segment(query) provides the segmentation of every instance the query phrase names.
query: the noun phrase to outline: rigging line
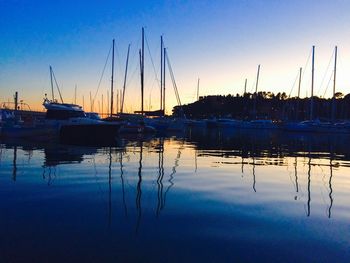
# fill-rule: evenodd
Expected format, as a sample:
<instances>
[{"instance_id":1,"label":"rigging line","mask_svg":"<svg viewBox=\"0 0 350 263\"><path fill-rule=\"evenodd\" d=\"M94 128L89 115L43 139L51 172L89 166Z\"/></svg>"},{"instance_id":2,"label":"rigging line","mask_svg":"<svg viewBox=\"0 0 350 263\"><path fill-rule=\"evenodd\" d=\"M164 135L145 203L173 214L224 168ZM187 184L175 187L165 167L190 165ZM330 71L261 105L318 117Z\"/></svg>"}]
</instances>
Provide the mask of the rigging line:
<instances>
[{"instance_id":1,"label":"rigging line","mask_svg":"<svg viewBox=\"0 0 350 263\"><path fill-rule=\"evenodd\" d=\"M300 73L299 74L299 69L295 79L290 92L288 97L290 97L292 92L293 92L293 90L298 79L298 77Z\"/></svg>"},{"instance_id":2,"label":"rigging line","mask_svg":"<svg viewBox=\"0 0 350 263\"><path fill-rule=\"evenodd\" d=\"M57 90L58 90L61 101L63 104L63 101L62 96L57 82L53 69L52 71L52 75L53 75Z\"/></svg>"},{"instance_id":3,"label":"rigging line","mask_svg":"<svg viewBox=\"0 0 350 263\"><path fill-rule=\"evenodd\" d=\"M158 85L158 88L160 88L159 78L158 78L156 69L154 63L150 50L147 38L147 35L145 34L146 45L150 56L150 58L152 65L155 75Z\"/></svg>"},{"instance_id":4,"label":"rigging line","mask_svg":"<svg viewBox=\"0 0 350 263\"><path fill-rule=\"evenodd\" d=\"M330 67L332 60L333 62L333 58L335 51L336 50L334 50L331 57L330 58L328 65L324 74L323 77L322 81L320 87L319 85L318 94L319 94L323 85L325 79L327 75L327 73Z\"/></svg>"},{"instance_id":5,"label":"rigging line","mask_svg":"<svg viewBox=\"0 0 350 263\"><path fill-rule=\"evenodd\" d=\"M309 64L311 58L312 52L312 48L309 53L309 55L305 64L304 69L306 69ZM306 71L306 70L303 70L302 75L302 79L304 75Z\"/></svg>"},{"instance_id":6,"label":"rigging line","mask_svg":"<svg viewBox=\"0 0 350 263\"><path fill-rule=\"evenodd\" d=\"M168 55L168 51L166 54L167 66L168 64L168 66L172 81L174 90L175 92L176 98L179 106L182 106L177 87L175 80L175 79L172 68L170 62Z\"/></svg>"},{"instance_id":7,"label":"rigging line","mask_svg":"<svg viewBox=\"0 0 350 263\"><path fill-rule=\"evenodd\" d=\"M135 57L138 57L139 53L138 49L136 48L135 48L133 53L132 53L130 57L131 59L130 58L131 63L130 64L130 68L134 68L132 67L133 65L132 61L135 61ZM139 61L137 61L136 66L135 64L135 69L128 79L129 79L128 83L132 82L133 80L134 75L135 75L137 70L139 69L140 65L139 66ZM136 47L139 46L141 39L140 35L136 43ZM129 44L132 45L132 42ZM128 84L125 86L128 87ZM138 60L138 58L136 59Z\"/></svg>"},{"instance_id":8,"label":"rigging line","mask_svg":"<svg viewBox=\"0 0 350 263\"><path fill-rule=\"evenodd\" d=\"M323 95L323 98L325 98L326 93L329 87L330 83L331 82L333 78L333 74L334 70L333 69L331 76L330 74L330 78L327 84L325 91Z\"/></svg>"},{"instance_id":9,"label":"rigging line","mask_svg":"<svg viewBox=\"0 0 350 263\"><path fill-rule=\"evenodd\" d=\"M112 45L111 45L106 59L102 73L100 78L96 92L94 96L93 101L94 102L99 90L103 76L104 76L104 74L109 58L112 48Z\"/></svg>"},{"instance_id":10,"label":"rigging line","mask_svg":"<svg viewBox=\"0 0 350 263\"><path fill-rule=\"evenodd\" d=\"M308 65L309 65L310 60L311 58L312 52L312 48L311 48L307 59L303 69L305 70L302 70L301 81L301 83L303 83L302 81Z\"/></svg>"},{"instance_id":11,"label":"rigging line","mask_svg":"<svg viewBox=\"0 0 350 263\"><path fill-rule=\"evenodd\" d=\"M119 52L118 49L117 45L117 41L116 40L115 47L115 51L117 63L116 68L115 66L115 71L117 71L118 67L117 69L117 65L121 71L123 68L121 61L121 57Z\"/></svg>"},{"instance_id":12,"label":"rigging line","mask_svg":"<svg viewBox=\"0 0 350 263\"><path fill-rule=\"evenodd\" d=\"M136 73L139 69L139 66L136 65L134 69L134 70L130 76L130 79L128 76L129 81L126 84L126 88L128 88L134 79L134 77ZM128 106L126 101L124 97L124 107L126 110ZM128 111L127 109L126 111Z\"/></svg>"},{"instance_id":13,"label":"rigging line","mask_svg":"<svg viewBox=\"0 0 350 263\"><path fill-rule=\"evenodd\" d=\"M134 81L134 77L135 75L138 71L140 67L140 66L141 65L138 64L134 65L134 70L132 71L132 75L131 73L129 79L128 77L129 81L127 83L126 87L128 87L131 82Z\"/></svg>"}]
</instances>

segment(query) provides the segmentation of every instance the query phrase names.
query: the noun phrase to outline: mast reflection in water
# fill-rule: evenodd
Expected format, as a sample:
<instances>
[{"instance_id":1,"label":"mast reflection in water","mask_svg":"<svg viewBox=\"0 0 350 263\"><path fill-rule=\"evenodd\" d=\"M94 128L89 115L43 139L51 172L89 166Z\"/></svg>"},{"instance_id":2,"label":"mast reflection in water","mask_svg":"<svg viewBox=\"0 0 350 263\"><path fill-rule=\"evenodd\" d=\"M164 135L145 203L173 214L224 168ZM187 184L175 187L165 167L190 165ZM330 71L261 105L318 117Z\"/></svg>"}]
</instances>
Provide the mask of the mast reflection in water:
<instances>
[{"instance_id":1,"label":"mast reflection in water","mask_svg":"<svg viewBox=\"0 0 350 263\"><path fill-rule=\"evenodd\" d=\"M248 262L258 261L309 262L313 261L344 262L349 261L350 223L350 150L347 146L348 136L290 134L275 132L243 132L213 129L209 130L190 130L181 136L146 138L121 138L112 147L87 147L52 144L32 144L25 142L2 142L0 152L0 208L3 212L0 221L2 232L0 240L0 255L3 261L54 262L98 261L102 262L131 261L179 262L184 261L223 262L241 261Z\"/></svg>"}]
</instances>

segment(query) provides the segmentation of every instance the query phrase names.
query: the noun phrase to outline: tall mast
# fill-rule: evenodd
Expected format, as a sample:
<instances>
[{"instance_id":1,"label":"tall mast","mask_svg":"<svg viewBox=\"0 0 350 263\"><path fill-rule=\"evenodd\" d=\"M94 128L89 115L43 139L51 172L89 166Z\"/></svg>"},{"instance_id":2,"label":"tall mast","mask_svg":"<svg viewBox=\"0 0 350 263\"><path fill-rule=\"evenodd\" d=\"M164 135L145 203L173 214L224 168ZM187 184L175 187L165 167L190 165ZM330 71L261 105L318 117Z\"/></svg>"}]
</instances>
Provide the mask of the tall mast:
<instances>
[{"instance_id":1,"label":"tall mast","mask_svg":"<svg viewBox=\"0 0 350 263\"><path fill-rule=\"evenodd\" d=\"M197 87L197 102L199 99L199 90L200 78L198 78Z\"/></svg>"},{"instance_id":2,"label":"tall mast","mask_svg":"<svg viewBox=\"0 0 350 263\"><path fill-rule=\"evenodd\" d=\"M142 54L141 54L142 52L140 48L139 53L139 58L140 68L140 72L141 88L141 112L143 115L143 80L142 65Z\"/></svg>"},{"instance_id":3,"label":"tall mast","mask_svg":"<svg viewBox=\"0 0 350 263\"><path fill-rule=\"evenodd\" d=\"M50 72L50 77L51 85L52 99L54 102L54 94L53 81L52 68L53 67L49 66Z\"/></svg>"},{"instance_id":4,"label":"tall mast","mask_svg":"<svg viewBox=\"0 0 350 263\"><path fill-rule=\"evenodd\" d=\"M312 46L312 75L311 90L310 107L310 120L313 120L313 99L314 83L314 62L315 46Z\"/></svg>"},{"instance_id":5,"label":"tall mast","mask_svg":"<svg viewBox=\"0 0 350 263\"><path fill-rule=\"evenodd\" d=\"M259 75L260 73L260 63L258 66L257 74L256 83L255 94L254 109L255 116L257 119L257 113L256 108L257 104L258 90Z\"/></svg>"},{"instance_id":6,"label":"tall mast","mask_svg":"<svg viewBox=\"0 0 350 263\"><path fill-rule=\"evenodd\" d=\"M163 108L163 36L161 36L161 67L160 71L161 75L160 92L160 109L162 112Z\"/></svg>"},{"instance_id":7,"label":"tall mast","mask_svg":"<svg viewBox=\"0 0 350 263\"><path fill-rule=\"evenodd\" d=\"M301 83L302 71L302 67L300 67L299 72L299 76L298 89L297 98L296 113L296 119L298 119L299 113L299 101L300 97Z\"/></svg>"},{"instance_id":8,"label":"tall mast","mask_svg":"<svg viewBox=\"0 0 350 263\"><path fill-rule=\"evenodd\" d=\"M18 109L18 93L16 90L14 97L14 107L15 113Z\"/></svg>"},{"instance_id":9,"label":"tall mast","mask_svg":"<svg viewBox=\"0 0 350 263\"><path fill-rule=\"evenodd\" d=\"M114 74L114 53L115 39L113 39L112 46L112 68L111 85L111 97L110 112L110 116L112 116L113 112L113 90Z\"/></svg>"},{"instance_id":10,"label":"tall mast","mask_svg":"<svg viewBox=\"0 0 350 263\"><path fill-rule=\"evenodd\" d=\"M130 47L130 43L128 46L127 58L126 61L126 65L124 79L122 95L121 102L121 113L123 113L124 105L125 92L127 77L128 65L129 57Z\"/></svg>"},{"instance_id":11,"label":"tall mast","mask_svg":"<svg viewBox=\"0 0 350 263\"><path fill-rule=\"evenodd\" d=\"M243 96L244 95L246 94L247 83L247 79L245 79L244 92Z\"/></svg>"},{"instance_id":12,"label":"tall mast","mask_svg":"<svg viewBox=\"0 0 350 263\"><path fill-rule=\"evenodd\" d=\"M165 83L166 77L165 71L166 69L166 60L167 52L166 54L166 49L164 46L163 51L163 104L164 116L165 114L165 109L166 111L165 102L165 97L166 81Z\"/></svg>"},{"instance_id":13,"label":"tall mast","mask_svg":"<svg viewBox=\"0 0 350 263\"><path fill-rule=\"evenodd\" d=\"M336 121L335 120L336 114L335 115L336 105L335 93L336 85L336 76L337 60L337 46L335 46L335 52L334 69L334 73L333 86L333 90L332 107L332 122Z\"/></svg>"},{"instance_id":14,"label":"tall mast","mask_svg":"<svg viewBox=\"0 0 350 263\"><path fill-rule=\"evenodd\" d=\"M141 72L141 108L142 116L144 113L144 29L142 26L142 44L140 56Z\"/></svg>"},{"instance_id":15,"label":"tall mast","mask_svg":"<svg viewBox=\"0 0 350 263\"><path fill-rule=\"evenodd\" d=\"M299 72L299 77L298 88L298 92L297 97L300 98L300 94L301 84L302 71L302 67L300 67Z\"/></svg>"},{"instance_id":16,"label":"tall mast","mask_svg":"<svg viewBox=\"0 0 350 263\"><path fill-rule=\"evenodd\" d=\"M257 76L256 83L256 87L255 92L257 96L258 88L259 77L260 71L260 63L258 66Z\"/></svg>"}]
</instances>

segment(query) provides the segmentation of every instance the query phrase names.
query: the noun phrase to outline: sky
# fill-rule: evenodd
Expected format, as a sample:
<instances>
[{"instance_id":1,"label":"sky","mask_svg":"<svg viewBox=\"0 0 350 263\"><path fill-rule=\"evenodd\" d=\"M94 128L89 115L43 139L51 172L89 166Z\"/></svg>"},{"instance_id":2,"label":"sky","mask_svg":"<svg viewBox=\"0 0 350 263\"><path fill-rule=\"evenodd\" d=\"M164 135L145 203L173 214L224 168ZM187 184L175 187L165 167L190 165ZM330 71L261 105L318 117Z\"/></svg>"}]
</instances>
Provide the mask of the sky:
<instances>
[{"instance_id":1,"label":"sky","mask_svg":"<svg viewBox=\"0 0 350 263\"><path fill-rule=\"evenodd\" d=\"M350 93L350 33L350 1L342 0L327 1L321 0L207 0L181 0L149 1L128 0L72 1L0 0L0 102L12 100L14 92L19 91L19 98L39 111L45 94L51 97L49 66L52 66L65 102L74 102L75 85L77 89L76 103L83 105L87 111L91 110L89 97L95 97L94 111L106 111L111 75L111 59L107 57L114 37L116 42L115 69L115 89L120 90L123 84L127 47L131 44L125 100L125 110L130 111L139 110L141 102L138 51L141 44L141 28L145 27L146 40L145 53L145 109L159 109L160 35L163 35L182 104L190 103L196 100L197 81L200 77L199 96L212 95L243 94L244 80L248 79L247 91L253 92L257 68L261 64L258 91L285 92L295 97L297 90L295 82L300 66L304 69L301 91L301 97L310 96L311 84L310 51L315 44L315 78L314 95L332 97L334 46L338 45L338 57L336 90L345 94ZM166 74L166 109L168 113L177 104L169 73ZM106 70L102 74L106 62Z\"/></svg>"}]
</instances>

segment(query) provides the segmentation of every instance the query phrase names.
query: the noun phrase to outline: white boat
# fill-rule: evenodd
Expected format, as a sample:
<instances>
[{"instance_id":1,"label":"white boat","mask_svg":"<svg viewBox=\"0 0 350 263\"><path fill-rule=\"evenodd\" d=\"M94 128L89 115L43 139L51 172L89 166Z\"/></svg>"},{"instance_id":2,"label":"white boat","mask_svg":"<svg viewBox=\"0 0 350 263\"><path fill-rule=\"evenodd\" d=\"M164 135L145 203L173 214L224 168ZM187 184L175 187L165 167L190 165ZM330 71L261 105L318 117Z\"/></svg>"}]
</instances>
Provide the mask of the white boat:
<instances>
[{"instance_id":1,"label":"white boat","mask_svg":"<svg viewBox=\"0 0 350 263\"><path fill-rule=\"evenodd\" d=\"M91 118L87 116L81 106L74 104L63 103L59 103L55 101L51 101L45 98L43 105L47 111L46 112L45 119L47 124L56 126L59 128L62 126L70 125L91 124L100 124L104 122L99 119Z\"/></svg>"},{"instance_id":2,"label":"white boat","mask_svg":"<svg viewBox=\"0 0 350 263\"><path fill-rule=\"evenodd\" d=\"M47 109L45 121L47 125L54 127L58 130L60 140L65 143L74 144L98 144L102 143L106 144L110 144L115 142L123 122L109 122L94 118L89 118L85 113L81 106L75 104L59 103L55 101L50 101L45 98L43 105Z\"/></svg>"}]
</instances>

